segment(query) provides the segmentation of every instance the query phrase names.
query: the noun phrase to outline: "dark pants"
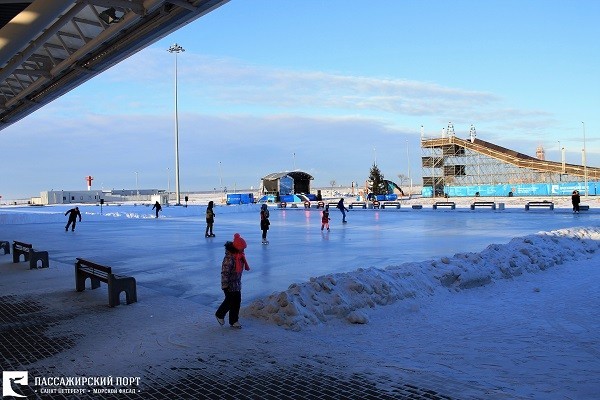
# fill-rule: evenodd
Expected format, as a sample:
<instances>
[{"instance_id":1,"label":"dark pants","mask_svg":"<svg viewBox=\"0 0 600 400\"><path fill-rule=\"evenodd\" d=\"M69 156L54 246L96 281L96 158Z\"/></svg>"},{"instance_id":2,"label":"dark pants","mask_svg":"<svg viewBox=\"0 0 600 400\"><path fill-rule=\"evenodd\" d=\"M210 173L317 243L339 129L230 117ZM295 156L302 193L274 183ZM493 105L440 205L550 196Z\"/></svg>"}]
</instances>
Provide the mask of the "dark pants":
<instances>
[{"instance_id":1,"label":"dark pants","mask_svg":"<svg viewBox=\"0 0 600 400\"><path fill-rule=\"evenodd\" d=\"M68 223L65 228L67 230L68 230L70 225L72 224L72 230L74 231L76 224L76 220L74 219L69 219Z\"/></svg>"},{"instance_id":2,"label":"dark pants","mask_svg":"<svg viewBox=\"0 0 600 400\"><path fill-rule=\"evenodd\" d=\"M346 220L346 211L344 209L340 209L341 213L342 213L343 221L344 223Z\"/></svg>"},{"instance_id":3,"label":"dark pants","mask_svg":"<svg viewBox=\"0 0 600 400\"><path fill-rule=\"evenodd\" d=\"M573 206L573 211L575 212L579 212L580 210L580 208L579 203L574 203Z\"/></svg>"},{"instance_id":4,"label":"dark pants","mask_svg":"<svg viewBox=\"0 0 600 400\"><path fill-rule=\"evenodd\" d=\"M263 241L266 240L267 236L267 232L269 228L270 223L269 222L266 218L265 220L261 220L260 226L262 231L262 237Z\"/></svg>"},{"instance_id":5,"label":"dark pants","mask_svg":"<svg viewBox=\"0 0 600 400\"><path fill-rule=\"evenodd\" d=\"M226 314L229 312L229 324L232 325L239 320L239 312L241 304L241 291L235 291L231 292L225 289L224 288L225 299L219 307L215 315L219 318L224 319Z\"/></svg>"}]
</instances>

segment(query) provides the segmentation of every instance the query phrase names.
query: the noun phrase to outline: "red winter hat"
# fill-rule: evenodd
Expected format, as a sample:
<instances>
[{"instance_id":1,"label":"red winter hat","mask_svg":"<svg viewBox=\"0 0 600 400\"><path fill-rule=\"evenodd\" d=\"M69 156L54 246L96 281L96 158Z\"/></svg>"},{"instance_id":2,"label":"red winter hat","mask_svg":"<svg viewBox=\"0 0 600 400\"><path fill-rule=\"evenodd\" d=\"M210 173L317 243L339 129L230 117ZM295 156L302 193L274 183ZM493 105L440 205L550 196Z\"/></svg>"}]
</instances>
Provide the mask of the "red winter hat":
<instances>
[{"instance_id":1,"label":"red winter hat","mask_svg":"<svg viewBox=\"0 0 600 400\"><path fill-rule=\"evenodd\" d=\"M234 235L233 246L239 251L243 251L247 246L246 241L241 237L239 233L235 233Z\"/></svg>"}]
</instances>

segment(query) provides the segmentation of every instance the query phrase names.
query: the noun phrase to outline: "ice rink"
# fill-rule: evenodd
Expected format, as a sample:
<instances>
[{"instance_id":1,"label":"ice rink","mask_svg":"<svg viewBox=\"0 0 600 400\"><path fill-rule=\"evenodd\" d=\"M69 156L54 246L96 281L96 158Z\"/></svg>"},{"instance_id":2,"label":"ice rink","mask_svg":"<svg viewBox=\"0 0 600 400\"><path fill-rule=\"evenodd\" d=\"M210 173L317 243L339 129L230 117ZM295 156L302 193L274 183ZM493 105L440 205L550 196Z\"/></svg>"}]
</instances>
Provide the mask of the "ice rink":
<instances>
[{"instance_id":1,"label":"ice rink","mask_svg":"<svg viewBox=\"0 0 600 400\"><path fill-rule=\"evenodd\" d=\"M64 232L65 218L64 213L70 206L8 207L0 209L0 239L28 242L41 249L49 251L50 260L70 265L79 257L112 266L118 273L135 276L138 284L165 294L212 306L221 302L220 267L224 253L223 244L238 231L248 242L246 254L253 271L244 275L244 300L249 301L287 288L290 284L308 281L312 277L370 267L383 267L453 255L458 252L479 252L491 244L502 244L517 236L569 227L598 225L600 214L593 210L575 215L568 208L544 209L526 212L522 207L495 211L485 208L471 210L467 207L434 210L429 206L417 211L410 208L375 210L352 209L347 216L348 223L343 225L340 210L331 209L330 232L320 230L320 210L299 208L271 209L271 228L268 233L269 245L262 245L259 224L259 205L216 206L215 238L204 238L206 206L165 207L157 220L148 205L103 206L102 213L99 206L89 205L80 206L83 217L75 232Z\"/></svg>"}]
</instances>

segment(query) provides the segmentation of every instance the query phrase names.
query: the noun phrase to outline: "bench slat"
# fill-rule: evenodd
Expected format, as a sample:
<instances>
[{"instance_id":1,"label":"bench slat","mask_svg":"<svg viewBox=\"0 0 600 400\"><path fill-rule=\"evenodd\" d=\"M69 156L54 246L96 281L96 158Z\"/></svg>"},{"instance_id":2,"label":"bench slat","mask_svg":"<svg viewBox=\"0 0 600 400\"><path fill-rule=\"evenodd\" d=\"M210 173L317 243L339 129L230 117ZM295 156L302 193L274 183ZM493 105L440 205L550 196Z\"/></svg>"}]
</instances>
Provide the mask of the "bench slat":
<instances>
[{"instance_id":1,"label":"bench slat","mask_svg":"<svg viewBox=\"0 0 600 400\"><path fill-rule=\"evenodd\" d=\"M81 266L88 267L102 271L106 273L111 273L112 271L111 267L101 265L81 258L75 258L77 259L77 263L80 267L81 269Z\"/></svg>"}]
</instances>

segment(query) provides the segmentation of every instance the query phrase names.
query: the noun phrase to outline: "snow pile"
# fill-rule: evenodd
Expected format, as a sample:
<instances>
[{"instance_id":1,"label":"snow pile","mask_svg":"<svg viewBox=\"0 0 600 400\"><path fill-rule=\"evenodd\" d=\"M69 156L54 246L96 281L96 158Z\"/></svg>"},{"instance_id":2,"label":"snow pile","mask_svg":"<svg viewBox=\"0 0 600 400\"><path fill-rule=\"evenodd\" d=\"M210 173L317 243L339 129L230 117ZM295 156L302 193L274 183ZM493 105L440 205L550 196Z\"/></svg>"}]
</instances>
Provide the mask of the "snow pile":
<instances>
[{"instance_id":1,"label":"snow pile","mask_svg":"<svg viewBox=\"0 0 600 400\"><path fill-rule=\"evenodd\" d=\"M588 258L600 248L600 228L570 228L516 238L504 245L492 244L480 253L460 253L437 260L402 264L384 269L370 268L348 273L340 273L311 278L309 282L291 285L286 291L273 294L263 299L256 300L242 310L242 314L271 322L288 329L299 331L303 327L326 322L333 319L344 319L351 323L368 323L368 316L361 310L394 303L403 299L433 295L436 290L461 290L486 285L498 279L508 279L527 273L534 273L571 261L579 261L583 258Z\"/></svg>"},{"instance_id":2,"label":"snow pile","mask_svg":"<svg viewBox=\"0 0 600 400\"><path fill-rule=\"evenodd\" d=\"M66 222L65 212L73 207L78 206L84 220L89 221L103 221L115 219L150 219L155 218L155 212L152 208L152 204L113 204L102 207L96 205L69 204L65 205L52 205L40 207L2 207L0 214L0 224L18 224ZM171 206L164 206L160 214L160 218L204 217L206 209L205 205L195 205L187 207ZM216 205L215 210L216 214L253 213L258 213L261 205L253 204L246 205L224 206Z\"/></svg>"}]
</instances>

